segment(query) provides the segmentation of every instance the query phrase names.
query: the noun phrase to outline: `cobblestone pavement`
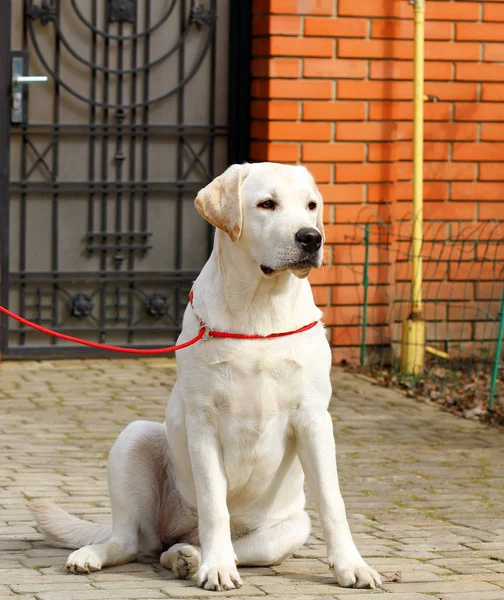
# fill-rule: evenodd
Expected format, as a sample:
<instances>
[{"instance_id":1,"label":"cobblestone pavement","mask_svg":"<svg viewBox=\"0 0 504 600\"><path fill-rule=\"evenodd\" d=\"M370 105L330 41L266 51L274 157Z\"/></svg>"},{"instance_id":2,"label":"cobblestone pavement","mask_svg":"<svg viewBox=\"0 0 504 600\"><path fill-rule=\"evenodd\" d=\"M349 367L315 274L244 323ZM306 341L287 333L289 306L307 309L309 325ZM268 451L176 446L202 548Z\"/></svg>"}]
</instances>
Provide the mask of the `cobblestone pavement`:
<instances>
[{"instance_id":1,"label":"cobblestone pavement","mask_svg":"<svg viewBox=\"0 0 504 600\"><path fill-rule=\"evenodd\" d=\"M314 598L416 600L504 600L504 435L474 422L462 420L346 373L334 370L335 393L332 405L342 487L352 528L362 555L390 580L378 591L347 590L336 587L325 563L325 549L315 515L312 536L297 555L275 568L240 569L245 583L241 590L221 593L205 592L190 582L177 581L157 564L129 564L86 576L67 574L63 568L68 551L48 547L42 540L24 503L29 498L50 498L76 515L99 521L110 519L105 469L107 454L118 434L129 422L139 418L163 421L168 391L175 379L175 365L169 359L1 363L0 367L0 599L72 600L190 598L217 596L286 598L293 600Z\"/></svg>"}]
</instances>

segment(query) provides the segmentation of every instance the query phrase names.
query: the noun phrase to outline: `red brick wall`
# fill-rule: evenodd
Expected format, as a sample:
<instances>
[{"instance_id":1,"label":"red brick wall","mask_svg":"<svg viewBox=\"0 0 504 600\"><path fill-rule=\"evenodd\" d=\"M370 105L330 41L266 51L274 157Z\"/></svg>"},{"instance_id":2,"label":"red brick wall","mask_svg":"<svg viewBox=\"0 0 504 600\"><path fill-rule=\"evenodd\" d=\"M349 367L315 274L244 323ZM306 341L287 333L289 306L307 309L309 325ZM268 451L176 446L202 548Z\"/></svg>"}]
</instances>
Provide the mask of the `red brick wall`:
<instances>
[{"instance_id":1,"label":"red brick wall","mask_svg":"<svg viewBox=\"0 0 504 600\"><path fill-rule=\"evenodd\" d=\"M311 275L316 300L326 313L325 322L333 328L334 360L356 356L361 337L364 248L362 242L364 222L381 224L371 228L369 318L373 326L367 335L370 345L396 333L389 328L391 304L408 297L408 259L412 190L413 7L405 0L255 0L253 28L251 159L304 164L314 175L326 200L325 217L328 248L327 265ZM501 235L487 222L504 216L504 1L426 0L425 93L438 97L438 103L425 103L425 236L424 295L446 300L477 301L481 284L469 282L481 279L482 271L471 266L483 247L448 244L464 232L489 238ZM476 324L444 305L426 306L426 318L444 322L444 329L471 339L478 333ZM498 265L492 264L483 280L503 278Z\"/></svg>"}]
</instances>

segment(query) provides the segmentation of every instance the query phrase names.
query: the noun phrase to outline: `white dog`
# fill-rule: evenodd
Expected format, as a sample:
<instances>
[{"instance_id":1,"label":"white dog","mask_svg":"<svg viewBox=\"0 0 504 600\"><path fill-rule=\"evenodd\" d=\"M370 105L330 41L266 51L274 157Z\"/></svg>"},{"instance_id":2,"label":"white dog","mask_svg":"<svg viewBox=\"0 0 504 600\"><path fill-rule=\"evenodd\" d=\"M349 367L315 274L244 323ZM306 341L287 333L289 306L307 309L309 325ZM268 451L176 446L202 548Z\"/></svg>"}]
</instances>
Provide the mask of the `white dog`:
<instances>
[{"instance_id":1,"label":"white dog","mask_svg":"<svg viewBox=\"0 0 504 600\"><path fill-rule=\"evenodd\" d=\"M69 556L66 567L73 572L89 572L135 560L138 556L161 556L161 564L185 579L197 574L198 585L208 590L230 590L242 585L237 565L262 566L278 564L303 545L311 532L303 488L305 475L319 512L330 565L340 586L373 587L380 585L380 576L363 561L351 536L338 483L332 420L329 414L331 353L321 322L308 331L274 339L204 339L177 353L178 378L168 403L164 425L140 420L131 424L120 434L109 456L108 475L113 521L112 526L103 526L72 517L52 503L37 502L31 506L41 530L52 544L78 549ZM323 201L309 172L303 167L265 163L233 165L197 194L196 206L201 215L217 228L213 252L193 286L194 306L187 305L179 344L198 335L200 319L215 331L265 335L275 332L290 332L321 318L306 277L311 268L322 265L323 224Z\"/></svg>"}]
</instances>

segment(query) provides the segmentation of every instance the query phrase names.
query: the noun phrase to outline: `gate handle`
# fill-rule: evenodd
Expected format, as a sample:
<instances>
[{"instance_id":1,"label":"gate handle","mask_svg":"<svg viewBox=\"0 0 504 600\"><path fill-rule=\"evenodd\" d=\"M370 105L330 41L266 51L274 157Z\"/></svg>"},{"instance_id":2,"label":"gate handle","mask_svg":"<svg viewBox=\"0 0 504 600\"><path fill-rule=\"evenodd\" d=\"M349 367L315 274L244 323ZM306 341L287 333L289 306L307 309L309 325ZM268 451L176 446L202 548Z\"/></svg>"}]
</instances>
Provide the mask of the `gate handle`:
<instances>
[{"instance_id":1,"label":"gate handle","mask_svg":"<svg viewBox=\"0 0 504 600\"><path fill-rule=\"evenodd\" d=\"M47 82L48 80L48 76L21 76L17 75L19 76L14 76L12 79L12 83L15 84L24 84L40 82Z\"/></svg>"}]
</instances>

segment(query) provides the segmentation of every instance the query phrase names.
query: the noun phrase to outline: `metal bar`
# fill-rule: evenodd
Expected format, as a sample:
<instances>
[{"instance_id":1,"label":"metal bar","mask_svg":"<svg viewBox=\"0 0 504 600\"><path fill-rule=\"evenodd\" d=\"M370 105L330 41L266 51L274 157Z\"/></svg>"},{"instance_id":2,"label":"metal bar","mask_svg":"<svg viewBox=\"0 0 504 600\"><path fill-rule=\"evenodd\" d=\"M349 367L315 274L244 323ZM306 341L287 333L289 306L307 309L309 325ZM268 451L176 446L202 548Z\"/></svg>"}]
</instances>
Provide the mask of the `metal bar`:
<instances>
[{"instance_id":1,"label":"metal bar","mask_svg":"<svg viewBox=\"0 0 504 600\"><path fill-rule=\"evenodd\" d=\"M131 76L130 87L130 103L133 107L130 112L130 124L133 132L130 137L129 160L129 182L135 181L136 175L136 139L135 128L137 113L135 106L136 102L136 97L137 75L135 70ZM135 241L135 193L132 189L129 196L128 219L129 241L130 247ZM132 327L134 319L134 284L133 282L128 285L128 326ZM133 25L133 39L131 43L131 68L135 69L137 62L137 19L135 19ZM128 270L133 273L135 265L135 251L130 248L128 252ZM133 331L128 330L127 339L129 344L133 343L134 339ZM176 4L174 1L172 7Z\"/></svg>"},{"instance_id":2,"label":"metal bar","mask_svg":"<svg viewBox=\"0 0 504 600\"><path fill-rule=\"evenodd\" d=\"M104 135L102 142L102 162L101 168L102 180L106 189L106 183L108 179L108 135ZM107 108L109 91L109 77L108 73L104 73L103 78L103 102L105 106L102 111L102 123L108 125L109 117L109 109ZM101 199L101 232L107 232L107 213L108 191L103 191ZM99 318L100 326L104 331L106 322L105 302L106 286L105 284L100 287L100 311ZM109 63L109 39L105 37L104 48L104 57L103 61L104 65L108 67ZM106 250L102 250L100 254L100 269L105 272L107 264L107 254ZM105 30L108 34L110 26L107 15L105 15ZM103 333L99 336L102 344L105 340L105 336Z\"/></svg>"},{"instance_id":3,"label":"metal bar","mask_svg":"<svg viewBox=\"0 0 504 600\"><path fill-rule=\"evenodd\" d=\"M90 182L90 186L88 202L88 234L90 243L92 243L95 226L94 212L95 196L93 183L95 179L95 165L96 137L95 133L96 129L96 107L91 104L90 111L90 119L89 132L90 138L89 142L88 165L88 175ZM97 35L93 29L91 39L91 56L92 62L96 62L97 56ZM97 74L95 69L92 69L91 76L91 87L90 92L92 100L96 99ZM91 13L92 24L96 29L97 17L97 0L92 0Z\"/></svg>"},{"instance_id":4,"label":"metal bar","mask_svg":"<svg viewBox=\"0 0 504 600\"><path fill-rule=\"evenodd\" d=\"M146 104L149 96L149 70L143 72L142 99L144 104L143 109L143 113L142 124L145 129L149 124L149 105ZM143 136L142 143L142 180L147 182L148 176L148 165L149 147L147 138ZM147 191L143 191L141 199L141 206L140 229L147 232L147 202L148 196ZM145 0L145 6L144 27L147 32L150 28L150 18L151 4L150 0ZM150 34L145 36L143 58L145 64L148 64L150 55Z\"/></svg>"},{"instance_id":5,"label":"metal bar","mask_svg":"<svg viewBox=\"0 0 504 600\"><path fill-rule=\"evenodd\" d=\"M54 80L53 119L55 125L53 141L52 172L52 176L56 188L59 172L59 135L58 124L60 121L60 87L58 83L60 70L60 41L59 36L55 35L55 59L54 70L58 77ZM52 197L52 218L51 261L51 268L53 272L58 272L59 237L58 233L59 221L59 195L58 191L54 191ZM52 326L56 327L58 323L59 300L58 295L58 284L56 280L52 287ZM56 0L56 26L59 30L60 20L60 0ZM50 343L55 346L58 342L57 338L53 338Z\"/></svg>"},{"instance_id":6,"label":"metal bar","mask_svg":"<svg viewBox=\"0 0 504 600\"><path fill-rule=\"evenodd\" d=\"M369 233L370 225L366 223L364 237L365 249L365 258L363 280L364 291L363 306L362 329L362 336L360 358L361 367L364 368L366 360L366 347L367 325L367 314L368 296L369 276L368 278L369 270Z\"/></svg>"},{"instance_id":7,"label":"metal bar","mask_svg":"<svg viewBox=\"0 0 504 600\"><path fill-rule=\"evenodd\" d=\"M176 196L176 212L174 237L175 241L175 265L176 269L182 268L182 246L183 224L183 191L179 189ZM184 142L182 137L177 143L177 178L180 182L184 177ZM178 125L182 124L184 120L184 102L185 98L184 87L181 87L177 96L177 121ZM186 29L186 4L185 0L180 0L180 10L179 17L180 37L184 36ZM185 54L184 47L182 44L179 49L178 62L178 75L179 83L184 80L185 62ZM175 319L178 324L181 318L180 307L180 290L177 286L174 291L175 295Z\"/></svg>"},{"instance_id":8,"label":"metal bar","mask_svg":"<svg viewBox=\"0 0 504 600\"><path fill-rule=\"evenodd\" d=\"M489 411L493 410L493 407L495 399L495 394L498 372L501 358L502 344L504 333L504 292L501 297L500 318L498 337L497 342L492 372L491 381L490 393L488 407Z\"/></svg>"},{"instance_id":9,"label":"metal bar","mask_svg":"<svg viewBox=\"0 0 504 600\"><path fill-rule=\"evenodd\" d=\"M185 136L192 135L202 136L206 135L210 136L219 135L223 136L228 135L229 125L216 125L212 126L187 124L163 125L135 123L130 125L126 124L120 126L121 133L125 132L140 135L144 134L149 135L155 134L159 135L180 134ZM27 124L27 132L31 135L48 135L56 126L61 134L80 136L88 134L89 125L73 124ZM106 124L94 123L94 129L97 135L103 133L110 135L118 135L117 126L112 123ZM13 128L12 135L21 135L21 131ZM138 106L133 106L133 110L137 110ZM128 104L124 106L128 109Z\"/></svg>"},{"instance_id":10,"label":"metal bar","mask_svg":"<svg viewBox=\"0 0 504 600\"><path fill-rule=\"evenodd\" d=\"M11 9L10 2L6 2L2 9L2 18L0 22L0 299L3 306L9 307L9 264L10 260L9 219L9 159L9 126L11 109L10 92L10 13ZM0 329L0 355L8 350L8 317L2 313Z\"/></svg>"},{"instance_id":11,"label":"metal bar","mask_svg":"<svg viewBox=\"0 0 504 600\"><path fill-rule=\"evenodd\" d=\"M215 18L211 26L211 54L210 77L210 108L209 121L213 133L216 119L216 75L217 47L216 43L217 19ZM212 179L215 175L215 138L213 135L209 141L209 148L208 169ZM213 247L214 229L209 223L207 229L207 255L210 256ZM211 5L211 12L217 17L217 0L212 0Z\"/></svg>"},{"instance_id":12,"label":"metal bar","mask_svg":"<svg viewBox=\"0 0 504 600\"><path fill-rule=\"evenodd\" d=\"M27 197L26 190L22 183L22 188L20 200L19 249L19 266L22 273L26 272L26 253ZM27 127L25 122L21 128L23 132L21 150L21 181L25 182L27 171L27 154L28 140L26 131ZM28 54L28 47L27 24L26 13L28 5L28 0L25 0L24 4L23 37L23 50ZM23 284L20 285L19 308L21 316L24 316L26 290ZM25 341L23 333L20 333L19 342L22 346ZM28 102L26 104L27 115L25 121L28 122L29 118ZM27 75L28 63L27 59L24 66Z\"/></svg>"},{"instance_id":13,"label":"metal bar","mask_svg":"<svg viewBox=\"0 0 504 600\"><path fill-rule=\"evenodd\" d=\"M116 109L116 121L118 125L118 134L116 140L116 150L115 157L116 166L115 170L116 182L122 182L122 175L124 155L123 154L123 139L121 127L125 117L124 109ZM121 185L117 190L116 194L115 211L115 229L118 234L122 229L122 198L123 190ZM117 57L117 61L118 69L122 69L123 61L123 43L122 39L123 29L123 23L119 22L118 26ZM117 75L116 96L116 101L118 105L122 105L123 97L123 74ZM118 245L114 258L114 265L116 270L120 269L124 257L120 252L121 239L119 234L115 240Z\"/></svg>"}]
</instances>

